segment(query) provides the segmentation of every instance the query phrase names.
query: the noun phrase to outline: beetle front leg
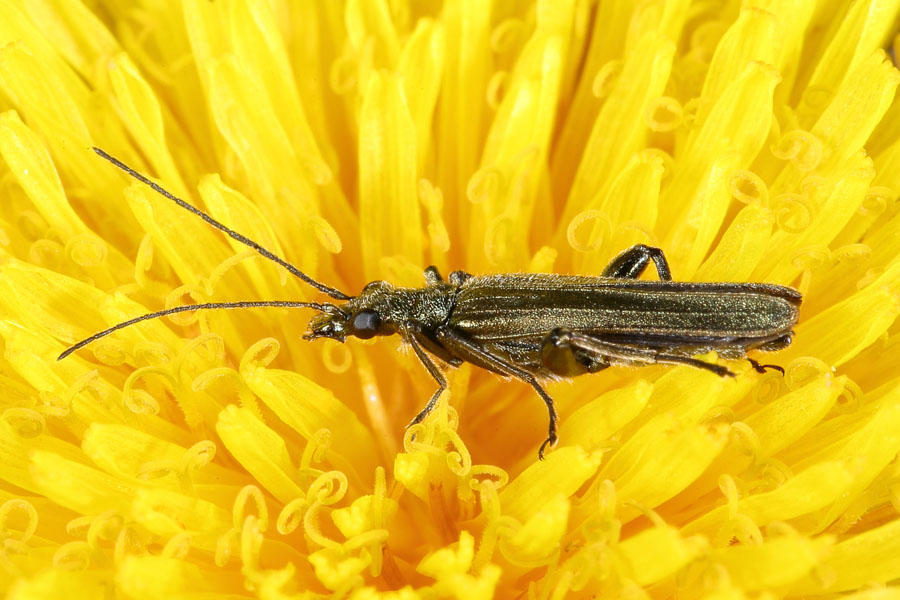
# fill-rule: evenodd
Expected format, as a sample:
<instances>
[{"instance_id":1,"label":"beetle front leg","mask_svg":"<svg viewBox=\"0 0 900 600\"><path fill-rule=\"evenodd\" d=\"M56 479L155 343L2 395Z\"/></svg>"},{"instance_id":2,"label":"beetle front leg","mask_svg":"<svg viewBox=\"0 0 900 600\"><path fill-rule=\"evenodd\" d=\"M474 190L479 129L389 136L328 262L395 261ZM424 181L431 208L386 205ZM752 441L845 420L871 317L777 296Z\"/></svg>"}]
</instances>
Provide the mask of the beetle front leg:
<instances>
[{"instance_id":1,"label":"beetle front leg","mask_svg":"<svg viewBox=\"0 0 900 600\"><path fill-rule=\"evenodd\" d=\"M425 277L426 283L430 285L444 282L444 280L440 274L436 266L432 265L425 269ZM461 270L455 270L449 273L449 282L454 285L460 285L473 275Z\"/></svg>"},{"instance_id":2,"label":"beetle front leg","mask_svg":"<svg viewBox=\"0 0 900 600\"><path fill-rule=\"evenodd\" d=\"M607 266L602 273L603 277L636 279L642 274L651 260L655 264L660 281L672 281L672 276L667 261L661 249L639 244L629 248L614 258Z\"/></svg>"},{"instance_id":3,"label":"beetle front leg","mask_svg":"<svg viewBox=\"0 0 900 600\"><path fill-rule=\"evenodd\" d=\"M444 281L438 270L436 266L432 265L425 269L424 273L426 282L426 284L431 285L444 282Z\"/></svg>"},{"instance_id":4,"label":"beetle front leg","mask_svg":"<svg viewBox=\"0 0 900 600\"><path fill-rule=\"evenodd\" d=\"M413 334L408 334L407 339L419 360L426 368L438 384L439 388L432 396L426 405L414 418L407 426L408 428L423 421L435 407L441 394L447 389L447 381L444 375L423 349Z\"/></svg>"}]
</instances>

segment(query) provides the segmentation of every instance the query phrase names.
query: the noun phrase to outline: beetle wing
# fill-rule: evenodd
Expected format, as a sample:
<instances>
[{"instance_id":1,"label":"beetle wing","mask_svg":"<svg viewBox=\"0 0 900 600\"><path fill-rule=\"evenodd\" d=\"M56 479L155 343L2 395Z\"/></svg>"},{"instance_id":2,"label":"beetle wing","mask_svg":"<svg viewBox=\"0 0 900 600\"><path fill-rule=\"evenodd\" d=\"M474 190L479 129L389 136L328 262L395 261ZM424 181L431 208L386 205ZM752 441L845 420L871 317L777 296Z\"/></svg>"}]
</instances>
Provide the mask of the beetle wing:
<instances>
[{"instance_id":1,"label":"beetle wing","mask_svg":"<svg viewBox=\"0 0 900 600\"><path fill-rule=\"evenodd\" d=\"M734 283L695 283L652 281L595 277L536 274L474 276L460 286L448 325L462 332L471 339L483 342L522 339L538 340L554 329L561 328L597 335L642 336L647 339L678 338L684 346L716 345L727 340L742 339L755 342L788 333L797 320L800 294L793 289L777 285Z\"/></svg>"}]
</instances>

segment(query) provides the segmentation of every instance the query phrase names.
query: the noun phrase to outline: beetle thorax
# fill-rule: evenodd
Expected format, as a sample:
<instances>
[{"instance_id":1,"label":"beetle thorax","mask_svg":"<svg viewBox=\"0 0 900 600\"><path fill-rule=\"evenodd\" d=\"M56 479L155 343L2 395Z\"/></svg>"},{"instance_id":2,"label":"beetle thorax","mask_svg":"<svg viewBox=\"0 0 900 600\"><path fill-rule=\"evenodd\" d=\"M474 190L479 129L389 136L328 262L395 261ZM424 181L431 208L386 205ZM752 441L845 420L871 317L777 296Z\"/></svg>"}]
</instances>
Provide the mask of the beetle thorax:
<instances>
[{"instance_id":1,"label":"beetle thorax","mask_svg":"<svg viewBox=\"0 0 900 600\"><path fill-rule=\"evenodd\" d=\"M310 332L305 336L308 340L323 337L344 341L348 335L366 339L379 335L391 335L410 328L427 331L435 329L446 323L452 310L457 287L446 283L431 284L423 288L396 288L385 281L375 281L366 285L360 294L338 307L339 311L324 313L314 316L310 322Z\"/></svg>"},{"instance_id":2,"label":"beetle thorax","mask_svg":"<svg viewBox=\"0 0 900 600\"><path fill-rule=\"evenodd\" d=\"M381 322L381 335L388 335L407 328L411 325L423 329L433 329L446 322L452 308L456 287L448 284L435 284L420 288L396 288L386 282L379 281L368 284L359 296L347 302L346 307L350 314L354 315L367 310L373 311L379 315Z\"/></svg>"}]
</instances>

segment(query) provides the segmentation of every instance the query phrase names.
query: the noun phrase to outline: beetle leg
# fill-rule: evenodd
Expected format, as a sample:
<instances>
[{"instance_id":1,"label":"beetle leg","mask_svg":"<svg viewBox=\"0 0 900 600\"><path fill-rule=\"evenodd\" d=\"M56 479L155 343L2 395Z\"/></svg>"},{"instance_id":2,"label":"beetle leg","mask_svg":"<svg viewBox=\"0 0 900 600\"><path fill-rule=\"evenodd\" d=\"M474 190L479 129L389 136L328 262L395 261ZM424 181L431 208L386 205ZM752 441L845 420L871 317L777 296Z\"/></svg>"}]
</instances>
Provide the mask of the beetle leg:
<instances>
[{"instance_id":1,"label":"beetle leg","mask_svg":"<svg viewBox=\"0 0 900 600\"><path fill-rule=\"evenodd\" d=\"M425 269L424 273L426 282L426 284L430 285L440 283L444 281L439 272L436 266L432 265Z\"/></svg>"},{"instance_id":2,"label":"beetle leg","mask_svg":"<svg viewBox=\"0 0 900 600\"><path fill-rule=\"evenodd\" d=\"M752 349L770 352L780 350L785 348L791 344L793 332L791 331L776 337L756 346L753 346Z\"/></svg>"},{"instance_id":3,"label":"beetle leg","mask_svg":"<svg viewBox=\"0 0 900 600\"><path fill-rule=\"evenodd\" d=\"M481 346L457 334L451 329L444 329L438 330L438 338L444 346L465 360L484 366L498 373L518 378L532 386L544 402L547 408L549 416L548 437L541 445L539 451L539 458L543 460L544 449L549 445L553 446L558 442L557 430L558 420L554 400L543 388L533 374L518 367L489 352Z\"/></svg>"},{"instance_id":4,"label":"beetle leg","mask_svg":"<svg viewBox=\"0 0 900 600\"><path fill-rule=\"evenodd\" d=\"M777 365L767 364L762 364L752 358L746 357L746 358L751 364L754 370L759 373L765 373L767 369L772 369L778 371L783 375L786 373L783 367Z\"/></svg>"},{"instance_id":5,"label":"beetle leg","mask_svg":"<svg viewBox=\"0 0 900 600\"><path fill-rule=\"evenodd\" d=\"M408 334L407 339L418 358L439 385L438 389L431 397L426 405L414 418L407 426L407 428L422 422L435 407L440 396L447 387L447 380L443 374L431 358L429 357L413 334Z\"/></svg>"},{"instance_id":6,"label":"beetle leg","mask_svg":"<svg viewBox=\"0 0 900 600\"><path fill-rule=\"evenodd\" d=\"M432 265L425 269L425 278L427 284L435 284L444 282L436 266ZM471 277L473 275L461 270L455 270L449 273L449 282L454 285L459 285Z\"/></svg>"},{"instance_id":7,"label":"beetle leg","mask_svg":"<svg viewBox=\"0 0 900 600\"><path fill-rule=\"evenodd\" d=\"M461 270L453 270L449 275L449 280L451 284L457 285L461 284L473 275Z\"/></svg>"},{"instance_id":8,"label":"beetle leg","mask_svg":"<svg viewBox=\"0 0 900 600\"><path fill-rule=\"evenodd\" d=\"M604 277L636 279L642 274L651 260L655 263L660 281L672 281L672 276L667 261L661 249L639 244L629 248L611 260L600 276Z\"/></svg>"},{"instance_id":9,"label":"beetle leg","mask_svg":"<svg viewBox=\"0 0 900 600\"><path fill-rule=\"evenodd\" d=\"M639 348L632 346L604 341L601 337L584 334L564 329L556 329L547 337L555 337L557 344L569 346L586 354L597 357L597 361L632 363L655 364L684 364L712 372L720 376L728 376L735 377L734 373L725 367L690 357L668 354L651 349Z\"/></svg>"},{"instance_id":10,"label":"beetle leg","mask_svg":"<svg viewBox=\"0 0 900 600\"><path fill-rule=\"evenodd\" d=\"M721 377L728 376L735 378L737 375L726 367L719 365L710 363L694 358L675 355L671 355L660 353L655 356L653 362L664 364L683 364L711 372Z\"/></svg>"},{"instance_id":11,"label":"beetle leg","mask_svg":"<svg viewBox=\"0 0 900 600\"><path fill-rule=\"evenodd\" d=\"M553 373L563 377L575 377L583 374L596 372L609 367L609 363L601 356L581 350L572 344L568 335L568 330L556 329L545 337L540 346L541 361L544 367Z\"/></svg>"}]
</instances>

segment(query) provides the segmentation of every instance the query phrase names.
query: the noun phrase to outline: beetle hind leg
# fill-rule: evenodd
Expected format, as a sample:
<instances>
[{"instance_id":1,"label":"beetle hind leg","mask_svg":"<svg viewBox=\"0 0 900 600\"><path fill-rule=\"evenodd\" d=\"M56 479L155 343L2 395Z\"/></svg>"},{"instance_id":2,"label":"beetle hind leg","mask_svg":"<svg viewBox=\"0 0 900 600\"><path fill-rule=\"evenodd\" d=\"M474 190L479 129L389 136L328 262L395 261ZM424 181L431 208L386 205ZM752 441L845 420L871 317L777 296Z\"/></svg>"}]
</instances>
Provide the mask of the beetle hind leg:
<instances>
[{"instance_id":1,"label":"beetle hind leg","mask_svg":"<svg viewBox=\"0 0 900 600\"><path fill-rule=\"evenodd\" d=\"M788 347L792 343L793 332L788 332L753 347L751 349L769 352L774 352Z\"/></svg>"},{"instance_id":2,"label":"beetle hind leg","mask_svg":"<svg viewBox=\"0 0 900 600\"><path fill-rule=\"evenodd\" d=\"M762 364L755 360L751 358L747 357L746 359L750 362L752 367L756 372L761 374L765 373L767 369L771 369L779 372L783 375L785 375L785 371L783 367L777 365L769 364Z\"/></svg>"},{"instance_id":3,"label":"beetle hind leg","mask_svg":"<svg viewBox=\"0 0 900 600\"><path fill-rule=\"evenodd\" d=\"M605 277L635 279L640 276L652 260L656 267L660 281L672 281L672 276L667 261L661 249L640 244L629 248L611 260L601 275Z\"/></svg>"},{"instance_id":4,"label":"beetle hind leg","mask_svg":"<svg viewBox=\"0 0 900 600\"><path fill-rule=\"evenodd\" d=\"M542 365L551 372L562 377L573 377L584 374L597 372L608 367L609 364L603 356L585 352L572 343L572 331L565 329L557 328L543 339L540 350Z\"/></svg>"},{"instance_id":5,"label":"beetle hind leg","mask_svg":"<svg viewBox=\"0 0 900 600\"><path fill-rule=\"evenodd\" d=\"M600 336L591 335L565 330L557 330L563 337L567 345L583 355L593 357L596 361L608 364L640 365L661 364L682 364L708 371L720 376L728 376L735 377L734 373L724 366L703 361L692 357L666 353L651 349L641 348L603 340Z\"/></svg>"},{"instance_id":6,"label":"beetle hind leg","mask_svg":"<svg viewBox=\"0 0 900 600\"><path fill-rule=\"evenodd\" d=\"M729 376L735 378L736 374L726 367L716 364L707 362L690 357L686 357L674 355L658 354L652 362L663 364L683 364L711 372L721 377Z\"/></svg>"}]
</instances>

